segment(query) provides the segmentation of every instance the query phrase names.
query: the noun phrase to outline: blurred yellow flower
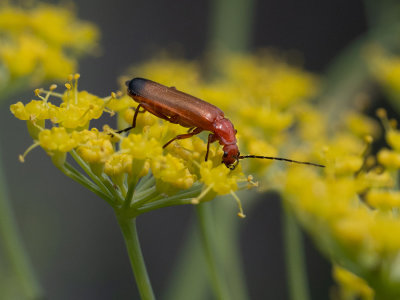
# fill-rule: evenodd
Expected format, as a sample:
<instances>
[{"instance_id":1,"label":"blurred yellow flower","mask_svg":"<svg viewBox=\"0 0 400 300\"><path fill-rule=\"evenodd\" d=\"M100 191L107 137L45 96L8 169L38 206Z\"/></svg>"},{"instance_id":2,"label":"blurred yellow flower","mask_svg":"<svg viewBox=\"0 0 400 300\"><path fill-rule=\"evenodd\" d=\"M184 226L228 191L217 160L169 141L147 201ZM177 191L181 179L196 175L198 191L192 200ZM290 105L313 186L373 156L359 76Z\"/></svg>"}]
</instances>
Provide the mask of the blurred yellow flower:
<instances>
[{"instance_id":1,"label":"blurred yellow flower","mask_svg":"<svg viewBox=\"0 0 400 300\"><path fill-rule=\"evenodd\" d=\"M0 89L5 87L18 78L29 78L29 81L37 83L43 80L53 79L60 80L76 70L76 59L80 54L92 52L95 48L99 35L97 28L90 23L77 20L75 13L70 9L48 4L38 4L32 8L26 9L9 4L1 4L0 9L0 66L1 64Z\"/></svg>"},{"instance_id":2,"label":"blurred yellow flower","mask_svg":"<svg viewBox=\"0 0 400 300\"><path fill-rule=\"evenodd\" d=\"M367 285L365 281L350 272L345 269L335 265L333 271L333 276L336 281L339 285L340 289L339 292L341 299L353 299L370 300L374 300L374 291Z\"/></svg>"}]
</instances>

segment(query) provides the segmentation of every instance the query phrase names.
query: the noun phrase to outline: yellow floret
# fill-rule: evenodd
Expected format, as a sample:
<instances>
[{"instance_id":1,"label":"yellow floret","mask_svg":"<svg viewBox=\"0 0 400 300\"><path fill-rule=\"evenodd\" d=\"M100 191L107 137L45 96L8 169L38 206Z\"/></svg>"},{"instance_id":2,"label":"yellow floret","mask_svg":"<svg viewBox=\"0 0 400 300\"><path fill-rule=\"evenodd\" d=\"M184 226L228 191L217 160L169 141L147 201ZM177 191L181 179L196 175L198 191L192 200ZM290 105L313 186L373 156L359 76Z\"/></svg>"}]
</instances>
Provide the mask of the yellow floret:
<instances>
[{"instance_id":1,"label":"yellow floret","mask_svg":"<svg viewBox=\"0 0 400 300\"><path fill-rule=\"evenodd\" d=\"M218 194L223 195L228 194L232 191L236 191L238 189L237 182L238 177L236 175L232 175L230 170L226 166L222 164L214 168L212 166L212 162L208 161L201 163L200 172L201 176L200 180L207 186L212 186L212 189ZM239 170L235 172L240 172Z\"/></svg>"},{"instance_id":2,"label":"yellow floret","mask_svg":"<svg viewBox=\"0 0 400 300\"><path fill-rule=\"evenodd\" d=\"M46 129L40 132L39 137L39 142L42 148L49 152L57 151L60 152L68 152L75 148L79 144L81 140L81 136L76 132L71 133L71 134L67 132L65 128L61 127L54 127L50 129L51 130Z\"/></svg>"},{"instance_id":3,"label":"yellow floret","mask_svg":"<svg viewBox=\"0 0 400 300\"><path fill-rule=\"evenodd\" d=\"M400 191L380 190L376 190L376 189L368 192L366 199L369 205L384 210L388 210L394 208L399 208L400 206Z\"/></svg>"},{"instance_id":4,"label":"yellow floret","mask_svg":"<svg viewBox=\"0 0 400 300\"><path fill-rule=\"evenodd\" d=\"M144 136L140 134L130 134L128 137L123 139L121 143L121 149L131 154L134 159L139 159L154 158L162 153L162 148L160 143L154 138L149 139Z\"/></svg>"},{"instance_id":5,"label":"yellow floret","mask_svg":"<svg viewBox=\"0 0 400 300\"><path fill-rule=\"evenodd\" d=\"M87 162L91 164L102 164L106 162L114 152L114 149L109 137L100 137L97 139L91 139L87 140L84 144L78 147L77 150L78 154Z\"/></svg>"},{"instance_id":6,"label":"yellow floret","mask_svg":"<svg viewBox=\"0 0 400 300\"><path fill-rule=\"evenodd\" d=\"M348 155L346 156L338 157L334 165L335 173L339 175L348 174L353 174L358 171L359 171L363 163L363 158L355 155Z\"/></svg>"},{"instance_id":7,"label":"yellow floret","mask_svg":"<svg viewBox=\"0 0 400 300\"><path fill-rule=\"evenodd\" d=\"M63 97L64 102L58 107L54 108L51 112L51 120L55 123L60 123L60 126L73 129L74 128L81 128L88 127L89 123L92 119L96 119L100 118L104 110L104 100L85 91L77 93L73 92L66 92Z\"/></svg>"},{"instance_id":8,"label":"yellow floret","mask_svg":"<svg viewBox=\"0 0 400 300\"><path fill-rule=\"evenodd\" d=\"M399 151L400 151L400 131L398 130L390 129L386 134L386 139L388 143L394 150Z\"/></svg>"},{"instance_id":9,"label":"yellow floret","mask_svg":"<svg viewBox=\"0 0 400 300\"><path fill-rule=\"evenodd\" d=\"M173 156L170 153L165 156L160 156L154 157L151 161L151 167L154 177L165 183L172 185L180 189L187 189L191 187L196 180L196 176L190 173L185 164L183 160Z\"/></svg>"},{"instance_id":10,"label":"yellow floret","mask_svg":"<svg viewBox=\"0 0 400 300\"><path fill-rule=\"evenodd\" d=\"M115 153L106 161L104 171L109 177L117 176L123 173L130 174L132 169L132 156L128 154L119 153Z\"/></svg>"},{"instance_id":11,"label":"yellow floret","mask_svg":"<svg viewBox=\"0 0 400 300\"><path fill-rule=\"evenodd\" d=\"M15 117L21 120L41 120L48 119L49 117L49 111L50 107L54 107L49 103L46 103L40 100L32 100L32 101L25 105L21 102L17 102L16 104L12 104L10 107L11 112L15 115Z\"/></svg>"},{"instance_id":12,"label":"yellow floret","mask_svg":"<svg viewBox=\"0 0 400 300\"><path fill-rule=\"evenodd\" d=\"M400 168L400 153L387 149L383 149L379 151L377 156L378 160L378 162L387 167L391 169L396 168Z\"/></svg>"}]
</instances>

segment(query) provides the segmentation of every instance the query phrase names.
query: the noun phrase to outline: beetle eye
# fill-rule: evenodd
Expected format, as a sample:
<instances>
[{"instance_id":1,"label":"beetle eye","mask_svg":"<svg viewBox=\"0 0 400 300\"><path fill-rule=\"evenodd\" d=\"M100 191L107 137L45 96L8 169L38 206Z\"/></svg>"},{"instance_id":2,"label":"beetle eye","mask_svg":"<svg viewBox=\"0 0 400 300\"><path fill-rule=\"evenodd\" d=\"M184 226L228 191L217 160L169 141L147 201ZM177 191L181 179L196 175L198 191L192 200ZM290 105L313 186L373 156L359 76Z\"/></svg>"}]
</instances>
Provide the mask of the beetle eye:
<instances>
[{"instance_id":1,"label":"beetle eye","mask_svg":"<svg viewBox=\"0 0 400 300\"><path fill-rule=\"evenodd\" d=\"M223 157L227 157L228 156L228 152L224 152L223 155Z\"/></svg>"}]
</instances>

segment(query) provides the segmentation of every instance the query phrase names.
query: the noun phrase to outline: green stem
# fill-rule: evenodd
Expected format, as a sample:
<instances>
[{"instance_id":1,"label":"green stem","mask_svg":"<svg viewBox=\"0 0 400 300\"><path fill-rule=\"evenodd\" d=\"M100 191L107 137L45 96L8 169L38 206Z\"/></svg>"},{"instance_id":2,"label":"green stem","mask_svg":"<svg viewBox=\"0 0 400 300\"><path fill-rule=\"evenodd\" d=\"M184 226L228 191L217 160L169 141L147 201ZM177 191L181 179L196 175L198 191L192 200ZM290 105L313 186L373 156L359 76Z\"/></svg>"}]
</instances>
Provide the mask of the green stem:
<instances>
[{"instance_id":1,"label":"green stem","mask_svg":"<svg viewBox=\"0 0 400 300\"><path fill-rule=\"evenodd\" d=\"M216 0L211 2L213 6L211 12L211 29L209 41L209 48L213 51L217 51L221 50L223 51L244 52L248 50L252 38L253 18L255 0Z\"/></svg>"},{"instance_id":2,"label":"green stem","mask_svg":"<svg viewBox=\"0 0 400 300\"><path fill-rule=\"evenodd\" d=\"M219 260L216 254L216 241L214 233L215 229L213 217L210 203L201 203L196 206L196 210L199 221L202 242L206 259L208 265L211 282L214 293L216 298L220 300L230 299L226 282L226 276L222 271L219 265Z\"/></svg>"},{"instance_id":3,"label":"green stem","mask_svg":"<svg viewBox=\"0 0 400 300\"><path fill-rule=\"evenodd\" d=\"M290 300L306 300L310 299L308 287L307 273L305 263L305 258L302 237L301 232L292 212L286 209L283 214L283 220L285 251L285 257L289 288Z\"/></svg>"},{"instance_id":4,"label":"green stem","mask_svg":"<svg viewBox=\"0 0 400 300\"><path fill-rule=\"evenodd\" d=\"M215 219L216 249L217 254L223 264L229 286L231 299L239 299L241 300L250 299L247 291L245 275L243 273L243 266L240 253L239 236L241 219L238 218L236 212L237 208L234 204L230 196L222 197L216 201L212 201L209 205L214 205L214 213L219 217ZM196 299L205 299L204 292L206 284L205 271L194 265L194 262L204 261L204 254L199 249L199 240L193 237L198 236L198 230L197 226L191 226L188 232L180 257L184 257L179 262L175 270L168 287L166 299L183 300L187 295L185 291L190 290L194 291L203 290L202 296L196 295ZM255 193L250 194L247 191L246 196L249 203L254 203ZM248 211L249 205L247 205L246 212ZM191 271L196 269L196 272Z\"/></svg>"},{"instance_id":5,"label":"green stem","mask_svg":"<svg viewBox=\"0 0 400 300\"><path fill-rule=\"evenodd\" d=\"M182 249L178 255L179 259L170 279L167 290L163 295L163 299L170 300L187 300L190 294L190 300L199 300L208 299L207 278L205 257L202 251L198 228L196 222L192 222L191 226L187 229L186 239Z\"/></svg>"},{"instance_id":6,"label":"green stem","mask_svg":"<svg viewBox=\"0 0 400 300\"><path fill-rule=\"evenodd\" d=\"M155 298L146 268L140 245L137 232L136 225L136 218L131 219L120 215L116 211L118 222L124 238L129 258L139 292L142 300L151 300Z\"/></svg>"},{"instance_id":7,"label":"green stem","mask_svg":"<svg viewBox=\"0 0 400 300\"><path fill-rule=\"evenodd\" d=\"M114 202L105 194L104 194L102 190L85 176L77 171L73 166L66 162L65 161L64 166L60 167L58 167L58 169L73 180L85 187L103 199L109 204L113 207L115 206Z\"/></svg>"},{"instance_id":8,"label":"green stem","mask_svg":"<svg viewBox=\"0 0 400 300\"><path fill-rule=\"evenodd\" d=\"M240 237L241 227L243 224L243 220L237 216L237 206L230 195L218 197L218 200L213 203L215 207L215 213L219 217L215 219L217 239L217 248L219 257L222 257L224 268L226 271L231 292L232 299L244 300L250 298L247 287L246 282L240 248ZM242 194L247 203L252 202L252 197L257 194L247 192ZM251 205L246 205L245 212L249 212L248 208Z\"/></svg>"},{"instance_id":9,"label":"green stem","mask_svg":"<svg viewBox=\"0 0 400 300\"><path fill-rule=\"evenodd\" d=\"M209 56L208 59L210 70L218 73L222 60L222 59L227 52L242 53L248 51L250 47L252 37L254 6L256 1L252 0L213 0L211 10L210 33L208 47Z\"/></svg>"},{"instance_id":10,"label":"green stem","mask_svg":"<svg viewBox=\"0 0 400 300\"><path fill-rule=\"evenodd\" d=\"M117 195L113 195L110 190L106 187L102 180L97 177L92 171L85 161L77 154L75 150L73 150L69 152L72 157L85 172L90 178L103 192L105 194L111 199L114 199L119 200L115 202L123 202L121 201L123 200L118 197L113 197Z\"/></svg>"},{"instance_id":11,"label":"green stem","mask_svg":"<svg viewBox=\"0 0 400 300\"><path fill-rule=\"evenodd\" d=\"M4 182L4 177L1 164L0 165L0 232L2 243L9 261L18 277L23 291L27 299L39 299L43 298L43 292L37 280L20 236L9 199Z\"/></svg>"}]
</instances>

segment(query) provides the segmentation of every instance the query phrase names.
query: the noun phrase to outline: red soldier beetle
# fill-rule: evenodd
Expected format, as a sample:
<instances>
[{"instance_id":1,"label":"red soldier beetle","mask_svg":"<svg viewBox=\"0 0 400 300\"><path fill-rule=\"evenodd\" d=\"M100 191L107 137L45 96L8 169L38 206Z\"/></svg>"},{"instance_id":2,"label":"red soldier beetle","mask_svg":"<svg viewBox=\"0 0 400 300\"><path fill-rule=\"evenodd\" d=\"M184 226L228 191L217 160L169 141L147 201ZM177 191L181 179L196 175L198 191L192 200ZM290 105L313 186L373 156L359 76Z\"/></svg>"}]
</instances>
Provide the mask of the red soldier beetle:
<instances>
[{"instance_id":1,"label":"red soldier beetle","mask_svg":"<svg viewBox=\"0 0 400 300\"><path fill-rule=\"evenodd\" d=\"M222 163L232 170L236 167L240 159L249 158L254 158L285 161L299 164L303 164L321 167L326 167L315 163L298 161L290 159L275 157L252 155L240 155L235 134L238 133L229 119L225 118L223 111L211 104L193 96L180 91L173 87L168 87L150 80L139 78L135 78L126 82L128 95L132 97L139 104L135 110L132 126L119 131L117 133L125 132L135 128L138 113L147 111L160 118L172 123L190 128L188 133L179 135L175 137L166 143L163 148L167 147L171 143L176 140L188 138L198 134L203 131L210 131L208 138L205 160L206 162L208 157L210 144L217 141L223 146L224 153L222 159Z\"/></svg>"}]
</instances>

